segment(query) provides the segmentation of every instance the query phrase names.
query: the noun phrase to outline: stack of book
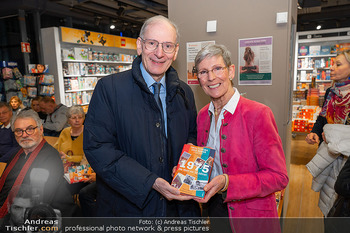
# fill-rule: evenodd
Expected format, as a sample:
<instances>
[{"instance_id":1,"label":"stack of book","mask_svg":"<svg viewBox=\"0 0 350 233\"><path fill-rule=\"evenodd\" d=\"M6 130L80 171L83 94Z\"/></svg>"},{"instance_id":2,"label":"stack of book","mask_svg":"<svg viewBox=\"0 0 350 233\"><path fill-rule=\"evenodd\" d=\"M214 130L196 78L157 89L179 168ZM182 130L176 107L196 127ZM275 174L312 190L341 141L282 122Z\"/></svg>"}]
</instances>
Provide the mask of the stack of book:
<instances>
[{"instance_id":1,"label":"stack of book","mask_svg":"<svg viewBox=\"0 0 350 233\"><path fill-rule=\"evenodd\" d=\"M319 90L316 88L310 88L308 93L307 100L307 105L315 106L319 106Z\"/></svg>"}]
</instances>

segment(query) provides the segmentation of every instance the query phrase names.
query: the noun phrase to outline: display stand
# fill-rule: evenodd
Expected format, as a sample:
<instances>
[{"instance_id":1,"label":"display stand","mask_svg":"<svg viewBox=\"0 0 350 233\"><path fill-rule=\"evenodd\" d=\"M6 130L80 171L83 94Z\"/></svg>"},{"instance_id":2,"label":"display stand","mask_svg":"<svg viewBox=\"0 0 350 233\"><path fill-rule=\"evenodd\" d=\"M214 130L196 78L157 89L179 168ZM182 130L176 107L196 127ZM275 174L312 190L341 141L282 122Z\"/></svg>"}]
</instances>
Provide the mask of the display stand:
<instances>
[{"instance_id":1,"label":"display stand","mask_svg":"<svg viewBox=\"0 0 350 233\"><path fill-rule=\"evenodd\" d=\"M293 91L307 89L312 84L312 78L315 77L316 88L319 88L321 92L323 87L325 89L331 84L330 75L330 68L333 63L333 61L337 54L337 52L350 47L350 28L344 28L340 29L337 29L301 32L297 33L296 43L295 60L294 84ZM324 87L320 86L324 84Z\"/></svg>"},{"instance_id":2,"label":"display stand","mask_svg":"<svg viewBox=\"0 0 350 233\"><path fill-rule=\"evenodd\" d=\"M340 28L342 29L337 29L313 31L299 32L296 39L295 64L293 96L293 122L292 126L293 136L300 133L304 134L310 132L321 109L320 108L324 101L324 95L327 88L331 86L332 83L330 79L330 68L333 64L338 52L350 47L350 28Z\"/></svg>"},{"instance_id":3,"label":"display stand","mask_svg":"<svg viewBox=\"0 0 350 233\"><path fill-rule=\"evenodd\" d=\"M86 110L91 98L95 85L99 79L108 75L130 69L133 60L136 55L136 39L121 37L105 34L63 27L59 28L45 28L41 30L45 63L50 65L50 72L56 77L54 81L56 102L64 104L68 106L75 105L82 105Z\"/></svg>"},{"instance_id":4,"label":"display stand","mask_svg":"<svg viewBox=\"0 0 350 233\"><path fill-rule=\"evenodd\" d=\"M2 61L0 64L1 77L0 82L0 101L8 102L12 96L18 96L25 104L25 100L26 96L25 94L26 92L23 88L23 77L17 67L17 62L9 61Z\"/></svg>"},{"instance_id":5,"label":"display stand","mask_svg":"<svg viewBox=\"0 0 350 233\"><path fill-rule=\"evenodd\" d=\"M54 76L50 74L48 74L49 72L49 67L48 65L38 64L30 64L29 63L28 68L30 75L25 75L24 78L24 86L26 87L27 93L29 99L33 98L39 95L40 96L53 96L54 94Z\"/></svg>"}]
</instances>

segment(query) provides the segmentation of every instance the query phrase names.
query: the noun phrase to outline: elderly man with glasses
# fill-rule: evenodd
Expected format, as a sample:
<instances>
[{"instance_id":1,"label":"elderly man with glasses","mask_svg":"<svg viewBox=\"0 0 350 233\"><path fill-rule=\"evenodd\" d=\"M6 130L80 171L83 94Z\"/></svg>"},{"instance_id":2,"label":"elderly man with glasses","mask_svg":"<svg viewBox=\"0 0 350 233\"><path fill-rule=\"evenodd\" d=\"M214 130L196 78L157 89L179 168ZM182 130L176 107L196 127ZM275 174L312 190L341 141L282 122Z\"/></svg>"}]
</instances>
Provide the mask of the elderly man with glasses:
<instances>
[{"instance_id":1,"label":"elderly man with glasses","mask_svg":"<svg viewBox=\"0 0 350 233\"><path fill-rule=\"evenodd\" d=\"M12 119L11 128L20 147L10 155L7 165L0 179L0 218L2 218L8 213L8 202L9 194L14 188L23 184L30 185L33 189L38 189L40 193L38 197L41 202L48 204L55 209L59 209L64 216L69 216L73 206L73 202L72 197L64 186L63 169L63 165L59 153L53 147L49 145L43 137L43 129L42 122L37 113L32 110L23 110Z\"/></svg>"},{"instance_id":2,"label":"elderly man with glasses","mask_svg":"<svg viewBox=\"0 0 350 233\"><path fill-rule=\"evenodd\" d=\"M179 47L178 42L178 30L174 23L162 16L156 16L147 20L142 27L137 43L137 52L139 56L135 59L130 70L106 77L99 81L94 91L85 123L84 132L84 150L87 158L97 175L97 216L134 217L148 217L199 216L199 205L192 201L189 196L182 196L178 190L170 185L172 168L177 164L184 144L189 143L196 144L196 109L193 93L188 85L180 80L175 69L171 67L172 62L176 59Z\"/></svg>"}]
</instances>

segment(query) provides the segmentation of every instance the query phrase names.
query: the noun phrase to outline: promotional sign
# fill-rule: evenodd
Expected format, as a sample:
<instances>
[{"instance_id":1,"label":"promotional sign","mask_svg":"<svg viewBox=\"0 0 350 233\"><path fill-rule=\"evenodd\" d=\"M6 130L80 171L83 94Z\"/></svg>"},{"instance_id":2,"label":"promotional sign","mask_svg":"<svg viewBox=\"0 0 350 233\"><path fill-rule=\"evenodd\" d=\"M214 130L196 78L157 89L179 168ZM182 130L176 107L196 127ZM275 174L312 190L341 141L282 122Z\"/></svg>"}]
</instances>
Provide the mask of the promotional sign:
<instances>
[{"instance_id":1,"label":"promotional sign","mask_svg":"<svg viewBox=\"0 0 350 233\"><path fill-rule=\"evenodd\" d=\"M197 54L201 49L209 44L215 44L215 41L205 41L203 42L191 42L187 43L187 82L189 85L192 84L199 84L196 73L194 65L194 61Z\"/></svg>"},{"instance_id":2,"label":"promotional sign","mask_svg":"<svg viewBox=\"0 0 350 233\"><path fill-rule=\"evenodd\" d=\"M62 42L66 42L78 44L88 44L98 46L116 47L121 48L132 49L136 49L136 39L107 34L95 32L84 30L75 29L73 28L61 27L61 38Z\"/></svg>"},{"instance_id":3,"label":"promotional sign","mask_svg":"<svg viewBox=\"0 0 350 233\"><path fill-rule=\"evenodd\" d=\"M240 39L239 42L239 59L238 57L239 65L239 85L272 85L272 36L268 37L264 37L245 39Z\"/></svg>"}]
</instances>

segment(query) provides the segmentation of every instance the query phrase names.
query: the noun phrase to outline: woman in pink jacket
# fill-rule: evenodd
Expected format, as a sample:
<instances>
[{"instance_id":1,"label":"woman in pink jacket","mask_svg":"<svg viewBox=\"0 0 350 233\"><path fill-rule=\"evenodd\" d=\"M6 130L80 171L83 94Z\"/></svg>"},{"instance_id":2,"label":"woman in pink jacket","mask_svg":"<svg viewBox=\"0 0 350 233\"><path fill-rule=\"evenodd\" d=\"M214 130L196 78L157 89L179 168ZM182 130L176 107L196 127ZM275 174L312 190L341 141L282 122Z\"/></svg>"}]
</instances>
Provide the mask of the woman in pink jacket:
<instances>
[{"instance_id":1,"label":"woman in pink jacket","mask_svg":"<svg viewBox=\"0 0 350 233\"><path fill-rule=\"evenodd\" d=\"M198 80L203 90L211 99L210 103L200 110L197 120L198 128L197 142L199 146L208 146L217 150L211 175L211 180L204 188L206 194L203 199L196 198L197 202L207 203L208 213L210 217L230 217L231 228L236 232L252 232L257 229L257 219L248 222L234 220L235 217L258 218L278 217L275 196L275 192L284 189L288 183L288 179L284 153L272 111L266 105L241 97L237 89L233 87L232 81L235 71L235 67L230 60L230 53L224 45L208 45L199 52L195 59ZM279 232L275 230L266 232Z\"/></svg>"}]
</instances>

